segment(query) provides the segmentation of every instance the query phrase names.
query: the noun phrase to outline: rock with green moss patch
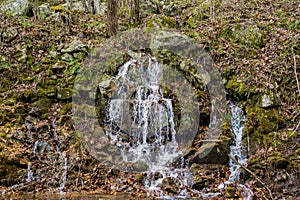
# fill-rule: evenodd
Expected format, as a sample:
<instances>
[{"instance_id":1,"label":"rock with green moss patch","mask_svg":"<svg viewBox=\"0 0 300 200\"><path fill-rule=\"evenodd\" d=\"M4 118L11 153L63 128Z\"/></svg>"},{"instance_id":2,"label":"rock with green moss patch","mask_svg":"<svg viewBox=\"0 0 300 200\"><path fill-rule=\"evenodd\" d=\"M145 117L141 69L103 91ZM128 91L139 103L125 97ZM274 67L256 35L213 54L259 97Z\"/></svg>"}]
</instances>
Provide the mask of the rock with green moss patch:
<instances>
[{"instance_id":1,"label":"rock with green moss patch","mask_svg":"<svg viewBox=\"0 0 300 200\"><path fill-rule=\"evenodd\" d=\"M38 19L43 20L47 18L47 17L51 15L51 12L49 3L44 3L46 4L43 4L38 7L36 15Z\"/></svg>"},{"instance_id":2,"label":"rock with green moss patch","mask_svg":"<svg viewBox=\"0 0 300 200\"><path fill-rule=\"evenodd\" d=\"M285 169L288 167L289 163L288 159L282 154L278 152L274 152L268 157L267 161L269 164L276 168Z\"/></svg>"},{"instance_id":3,"label":"rock with green moss patch","mask_svg":"<svg viewBox=\"0 0 300 200\"><path fill-rule=\"evenodd\" d=\"M246 128L245 126L245 131L248 132L254 132L264 134L270 133L270 132L279 130L281 128L285 125L285 121L279 113L277 109L273 108L269 109L265 109L257 106L247 106L246 108L246 112L248 120L248 124Z\"/></svg>"},{"instance_id":4,"label":"rock with green moss patch","mask_svg":"<svg viewBox=\"0 0 300 200\"><path fill-rule=\"evenodd\" d=\"M226 88L232 95L234 97L239 100L246 99L252 95L254 94L255 90L255 86L251 86L249 87L245 84L244 80L237 78L239 77L233 76L226 84Z\"/></svg>"},{"instance_id":5,"label":"rock with green moss patch","mask_svg":"<svg viewBox=\"0 0 300 200\"><path fill-rule=\"evenodd\" d=\"M43 114L48 113L51 106L51 100L47 98L42 98L44 99L41 99L37 101L36 101L31 105L34 106L30 112L31 115L35 116L39 116Z\"/></svg>"},{"instance_id":6,"label":"rock with green moss patch","mask_svg":"<svg viewBox=\"0 0 300 200\"><path fill-rule=\"evenodd\" d=\"M8 15L17 16L26 16L28 13L29 15L30 6L30 2L27 0L5 0L0 3L0 11Z\"/></svg>"},{"instance_id":7,"label":"rock with green moss patch","mask_svg":"<svg viewBox=\"0 0 300 200\"><path fill-rule=\"evenodd\" d=\"M73 40L68 46L61 50L62 53L68 53L81 52L85 52L87 51L87 47L84 43L79 40Z\"/></svg>"},{"instance_id":8,"label":"rock with green moss patch","mask_svg":"<svg viewBox=\"0 0 300 200\"><path fill-rule=\"evenodd\" d=\"M162 27L169 28L175 28L176 26L176 22L174 18L163 15L160 15L154 14L151 18L147 19L146 24L147 27L164 28Z\"/></svg>"},{"instance_id":9,"label":"rock with green moss patch","mask_svg":"<svg viewBox=\"0 0 300 200\"><path fill-rule=\"evenodd\" d=\"M232 28L232 35L233 39L240 43L250 47L260 47L258 48L265 46L265 42L263 33L261 31L257 25L252 21L247 21L247 22L239 24L234 25Z\"/></svg>"}]
</instances>

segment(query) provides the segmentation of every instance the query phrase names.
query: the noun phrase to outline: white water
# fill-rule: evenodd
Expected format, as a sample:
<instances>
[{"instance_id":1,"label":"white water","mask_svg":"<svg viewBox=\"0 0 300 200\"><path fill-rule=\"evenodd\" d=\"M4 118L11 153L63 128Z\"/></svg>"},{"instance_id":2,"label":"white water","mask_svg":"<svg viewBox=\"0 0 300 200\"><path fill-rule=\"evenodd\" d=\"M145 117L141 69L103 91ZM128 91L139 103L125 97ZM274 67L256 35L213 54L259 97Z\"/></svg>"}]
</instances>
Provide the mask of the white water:
<instances>
[{"instance_id":1,"label":"white water","mask_svg":"<svg viewBox=\"0 0 300 200\"><path fill-rule=\"evenodd\" d=\"M27 172L27 177L26 181L29 182L33 179L33 173L31 169L31 162L28 163Z\"/></svg>"},{"instance_id":2,"label":"white water","mask_svg":"<svg viewBox=\"0 0 300 200\"><path fill-rule=\"evenodd\" d=\"M174 116L172 100L164 97L159 82L162 72L162 66L153 58L149 56L147 64L140 63L133 58L121 67L115 81L117 86L116 97L111 99L108 112L108 126L106 132L114 143L121 149L122 158L126 162L143 162L148 165L148 177L145 181L145 186L148 190L148 194L167 198L169 197L163 195L161 188L164 179L168 177L174 178L179 184L178 195L186 198L188 194L184 188L190 186L192 182L191 173L183 168L179 169L172 169L169 165L183 153L178 149L178 144L176 140L176 133L174 121ZM121 139L125 131L126 136L130 136L130 143ZM161 176L158 178L153 178L158 171ZM130 117L126 116L129 105L129 113ZM132 119L129 123L127 118ZM132 94L127 93L132 92Z\"/></svg>"},{"instance_id":3,"label":"white water","mask_svg":"<svg viewBox=\"0 0 300 200\"><path fill-rule=\"evenodd\" d=\"M219 185L220 190L224 189L225 185L227 185L232 184L236 182L239 189L241 189L241 193L244 200L251 200L253 195L253 193L248 187L244 185L239 183L240 181L240 175L242 168L240 165L245 165L247 162L247 158L244 152L244 147L242 139L243 139L243 134L244 124L247 120L243 112L243 110L236 105L231 102L230 104L231 112L231 128L234 138L234 144L230 146L230 156L235 159L238 163L237 163L233 160L230 158L229 164L230 170L230 176L227 181L226 181L224 186L224 184Z\"/></svg>"}]
</instances>

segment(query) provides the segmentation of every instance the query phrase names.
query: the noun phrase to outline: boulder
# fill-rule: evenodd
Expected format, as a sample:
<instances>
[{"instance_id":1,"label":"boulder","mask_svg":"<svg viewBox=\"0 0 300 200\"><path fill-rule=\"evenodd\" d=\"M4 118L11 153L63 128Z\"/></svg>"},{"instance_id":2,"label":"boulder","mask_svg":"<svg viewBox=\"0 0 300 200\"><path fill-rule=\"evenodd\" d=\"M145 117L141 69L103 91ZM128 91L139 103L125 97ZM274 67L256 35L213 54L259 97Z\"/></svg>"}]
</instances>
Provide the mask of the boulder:
<instances>
[{"instance_id":1,"label":"boulder","mask_svg":"<svg viewBox=\"0 0 300 200\"><path fill-rule=\"evenodd\" d=\"M252 21L247 21L247 22L239 24L237 24L231 28L233 39L237 40L236 41L249 47L262 47L265 45L264 36L263 34L257 25Z\"/></svg>"},{"instance_id":2,"label":"boulder","mask_svg":"<svg viewBox=\"0 0 300 200\"><path fill-rule=\"evenodd\" d=\"M79 40L76 40L76 39L72 41L68 46L61 50L62 53L68 53L81 52L85 52L87 51L87 47L84 43Z\"/></svg>"},{"instance_id":3,"label":"boulder","mask_svg":"<svg viewBox=\"0 0 300 200\"><path fill-rule=\"evenodd\" d=\"M230 149L230 145L229 140L224 140L220 142L207 142L203 144L200 148L196 150L197 151L187 158L188 163L193 164L193 163L200 164L226 164L228 161L228 156Z\"/></svg>"},{"instance_id":4,"label":"boulder","mask_svg":"<svg viewBox=\"0 0 300 200\"><path fill-rule=\"evenodd\" d=\"M51 15L50 5L47 3L40 5L37 10L37 14L36 14L38 19L43 20L47 18L47 17Z\"/></svg>"},{"instance_id":5,"label":"boulder","mask_svg":"<svg viewBox=\"0 0 300 200\"><path fill-rule=\"evenodd\" d=\"M28 0L5 0L0 3L0 12L2 12L8 15L17 16L25 16L29 14L30 8L30 4Z\"/></svg>"}]
</instances>

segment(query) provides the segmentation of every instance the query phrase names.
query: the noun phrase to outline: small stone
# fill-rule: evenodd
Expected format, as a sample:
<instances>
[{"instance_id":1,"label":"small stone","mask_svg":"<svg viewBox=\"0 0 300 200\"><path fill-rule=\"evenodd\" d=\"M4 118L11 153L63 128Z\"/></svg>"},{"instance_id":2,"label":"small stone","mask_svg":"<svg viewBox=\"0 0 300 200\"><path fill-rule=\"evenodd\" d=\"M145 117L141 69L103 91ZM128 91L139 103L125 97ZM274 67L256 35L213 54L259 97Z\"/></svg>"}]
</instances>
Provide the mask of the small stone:
<instances>
[{"instance_id":1,"label":"small stone","mask_svg":"<svg viewBox=\"0 0 300 200\"><path fill-rule=\"evenodd\" d=\"M50 7L48 3L44 3L46 4L43 4L38 7L37 14L37 18L41 20L43 20L47 18L47 17L51 15L51 12Z\"/></svg>"},{"instance_id":2,"label":"small stone","mask_svg":"<svg viewBox=\"0 0 300 200\"><path fill-rule=\"evenodd\" d=\"M74 61L74 58L71 54L67 53L66 53L62 55L61 60L68 62L72 61L73 59Z\"/></svg>"},{"instance_id":3,"label":"small stone","mask_svg":"<svg viewBox=\"0 0 300 200\"><path fill-rule=\"evenodd\" d=\"M87 46L79 40L73 40L69 45L69 46L61 50L62 53L67 53L78 52L82 51L80 52L86 52L87 48Z\"/></svg>"}]
</instances>

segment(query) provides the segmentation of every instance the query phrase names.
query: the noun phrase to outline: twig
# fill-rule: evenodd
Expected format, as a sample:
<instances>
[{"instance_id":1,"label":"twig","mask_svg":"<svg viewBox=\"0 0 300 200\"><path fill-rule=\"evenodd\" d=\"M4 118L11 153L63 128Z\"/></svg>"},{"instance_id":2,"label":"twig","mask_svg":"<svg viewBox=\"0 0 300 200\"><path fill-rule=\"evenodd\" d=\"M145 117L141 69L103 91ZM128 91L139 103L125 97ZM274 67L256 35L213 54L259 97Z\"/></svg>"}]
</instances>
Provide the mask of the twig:
<instances>
[{"instance_id":1,"label":"twig","mask_svg":"<svg viewBox=\"0 0 300 200\"><path fill-rule=\"evenodd\" d=\"M294 71L297 84L298 92L300 97L300 89L299 82L297 74L297 65L295 55L293 52L294 67Z\"/></svg>"},{"instance_id":2,"label":"twig","mask_svg":"<svg viewBox=\"0 0 300 200\"><path fill-rule=\"evenodd\" d=\"M270 197L272 200L274 199L272 195L272 193L269 187L258 177L250 170L239 162L234 158L230 155L228 155L230 159L234 161L234 162L240 166L249 173L260 183L268 190Z\"/></svg>"}]
</instances>

